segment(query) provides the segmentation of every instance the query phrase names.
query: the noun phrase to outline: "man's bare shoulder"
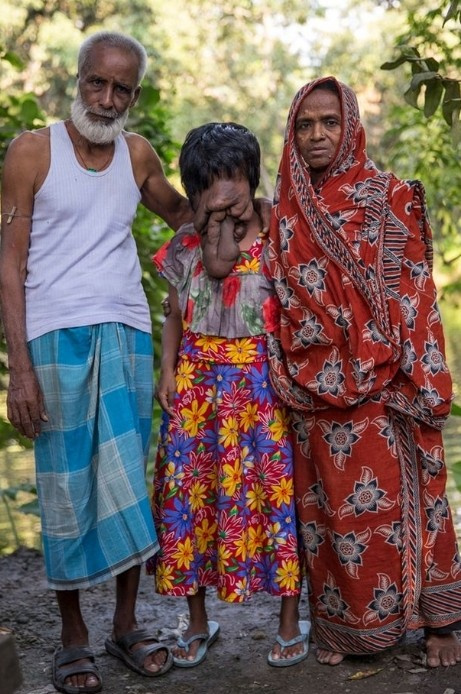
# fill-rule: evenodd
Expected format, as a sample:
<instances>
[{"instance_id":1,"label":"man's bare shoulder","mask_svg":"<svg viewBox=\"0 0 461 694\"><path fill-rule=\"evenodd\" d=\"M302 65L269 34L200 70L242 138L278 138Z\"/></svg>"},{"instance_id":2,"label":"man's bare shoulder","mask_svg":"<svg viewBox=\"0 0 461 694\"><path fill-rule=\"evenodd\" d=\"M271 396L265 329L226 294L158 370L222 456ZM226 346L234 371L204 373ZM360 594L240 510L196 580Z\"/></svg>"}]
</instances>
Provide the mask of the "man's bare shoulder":
<instances>
[{"instance_id":1,"label":"man's bare shoulder","mask_svg":"<svg viewBox=\"0 0 461 694\"><path fill-rule=\"evenodd\" d=\"M136 133L127 131L123 131L123 136L124 136L132 156L135 155L136 157L147 158L151 157L156 155L155 151L152 146L146 138Z\"/></svg>"},{"instance_id":2,"label":"man's bare shoulder","mask_svg":"<svg viewBox=\"0 0 461 694\"><path fill-rule=\"evenodd\" d=\"M50 158L50 131L48 127L31 131L24 131L11 141L6 154L3 174L6 181L15 181L18 186L30 185L35 193L39 190L48 171Z\"/></svg>"},{"instance_id":3,"label":"man's bare shoulder","mask_svg":"<svg viewBox=\"0 0 461 694\"><path fill-rule=\"evenodd\" d=\"M24 131L12 140L8 148L7 157L10 161L13 157L16 162L21 161L27 157L30 166L32 162L39 164L44 160L49 160L50 134L49 127L44 128L32 131Z\"/></svg>"},{"instance_id":4,"label":"man's bare shoulder","mask_svg":"<svg viewBox=\"0 0 461 694\"><path fill-rule=\"evenodd\" d=\"M146 138L136 133L125 131L123 133L129 149L134 175L140 189L142 188L149 177L163 177L163 169L159 158L153 147Z\"/></svg>"},{"instance_id":5,"label":"man's bare shoulder","mask_svg":"<svg viewBox=\"0 0 461 694\"><path fill-rule=\"evenodd\" d=\"M39 150L42 148L49 146L50 134L50 127L44 127L33 131L27 130L21 133L13 139L9 147L17 150L24 149L28 150L29 149Z\"/></svg>"}]
</instances>

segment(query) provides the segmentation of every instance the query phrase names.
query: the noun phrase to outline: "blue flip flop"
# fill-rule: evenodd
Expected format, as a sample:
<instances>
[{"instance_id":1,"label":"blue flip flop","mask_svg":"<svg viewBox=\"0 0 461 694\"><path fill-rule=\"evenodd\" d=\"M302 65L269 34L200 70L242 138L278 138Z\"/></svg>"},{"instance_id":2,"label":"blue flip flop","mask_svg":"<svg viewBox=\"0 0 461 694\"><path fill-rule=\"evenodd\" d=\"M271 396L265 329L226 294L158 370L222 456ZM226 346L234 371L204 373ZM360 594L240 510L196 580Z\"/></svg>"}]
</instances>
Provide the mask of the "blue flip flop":
<instances>
[{"instance_id":1,"label":"blue flip flop","mask_svg":"<svg viewBox=\"0 0 461 694\"><path fill-rule=\"evenodd\" d=\"M220 628L219 624L214 621L208 621L208 633L202 633L193 635L187 639L179 638L176 645L188 652L191 644L195 641L200 640L201 642L194 659L190 660L173 656L173 661L175 666L185 668L195 667L204 661L207 655L207 650L216 640L219 634Z\"/></svg>"},{"instance_id":2,"label":"blue flip flop","mask_svg":"<svg viewBox=\"0 0 461 694\"><path fill-rule=\"evenodd\" d=\"M283 648L289 647L303 642L303 651L300 653L290 658L273 658L272 651L268 654L268 664L275 667L286 667L297 664L307 658L309 647L309 634L311 625L309 621L300 621L299 624L300 634L287 642L279 635L276 636L277 643Z\"/></svg>"}]
</instances>

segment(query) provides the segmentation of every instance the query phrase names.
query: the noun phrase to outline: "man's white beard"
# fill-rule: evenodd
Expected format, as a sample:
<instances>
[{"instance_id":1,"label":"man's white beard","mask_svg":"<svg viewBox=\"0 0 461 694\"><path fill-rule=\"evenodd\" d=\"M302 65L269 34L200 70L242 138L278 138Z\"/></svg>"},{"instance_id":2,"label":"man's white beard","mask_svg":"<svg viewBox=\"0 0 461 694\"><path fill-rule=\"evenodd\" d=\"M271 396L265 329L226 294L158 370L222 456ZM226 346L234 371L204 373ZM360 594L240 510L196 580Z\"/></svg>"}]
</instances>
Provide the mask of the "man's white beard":
<instances>
[{"instance_id":1,"label":"man's white beard","mask_svg":"<svg viewBox=\"0 0 461 694\"><path fill-rule=\"evenodd\" d=\"M91 110L84 104L79 91L71 107L71 115L72 121L79 133L90 142L96 144L107 144L113 142L123 129L128 117L128 108L124 113L120 114L114 110ZM88 115L90 113L114 119L110 122L95 121Z\"/></svg>"}]
</instances>

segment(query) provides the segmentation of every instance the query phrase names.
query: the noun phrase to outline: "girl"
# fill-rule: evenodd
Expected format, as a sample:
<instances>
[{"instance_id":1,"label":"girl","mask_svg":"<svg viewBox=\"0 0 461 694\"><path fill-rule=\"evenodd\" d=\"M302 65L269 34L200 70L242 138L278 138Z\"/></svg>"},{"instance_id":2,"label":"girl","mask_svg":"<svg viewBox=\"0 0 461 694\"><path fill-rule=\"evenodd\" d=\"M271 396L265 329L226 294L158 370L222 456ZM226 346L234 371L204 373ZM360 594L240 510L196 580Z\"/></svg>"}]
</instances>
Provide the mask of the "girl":
<instances>
[{"instance_id":1,"label":"girl","mask_svg":"<svg viewBox=\"0 0 461 694\"><path fill-rule=\"evenodd\" d=\"M169 283L169 311L163 327L161 373L156 393L164 413L154 477L153 510L161 549L149 571L155 571L157 591L163 595L186 596L190 615L189 625L173 652L176 666L191 667L202 662L211 643L218 637L219 624L208 620L205 601L206 587L216 587L220 598L229 602L242 602L261 589L281 598L279 633L267 660L274 666L288 666L306 658L308 650L308 622L298 622L300 578L292 476L292 451L287 414L270 385L266 349L266 331L272 328L276 303L270 278L263 273L263 257L267 235L261 231L261 221L253 207L253 197L259 182L260 152L256 137L244 127L233 123L210 123L189 132L180 155L181 180L194 210L223 195L233 201L226 212L213 218L201 238L191 225L185 225L154 257L155 265Z\"/></svg>"}]
</instances>

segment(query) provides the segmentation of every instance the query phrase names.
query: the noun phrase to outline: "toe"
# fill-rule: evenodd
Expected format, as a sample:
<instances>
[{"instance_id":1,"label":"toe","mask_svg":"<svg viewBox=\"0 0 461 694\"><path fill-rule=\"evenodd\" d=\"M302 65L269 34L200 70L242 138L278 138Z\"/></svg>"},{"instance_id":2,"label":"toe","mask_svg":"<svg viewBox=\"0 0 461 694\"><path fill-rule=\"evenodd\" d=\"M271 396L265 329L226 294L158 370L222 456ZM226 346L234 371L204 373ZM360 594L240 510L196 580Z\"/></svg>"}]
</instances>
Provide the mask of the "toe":
<instances>
[{"instance_id":1,"label":"toe","mask_svg":"<svg viewBox=\"0 0 461 694\"><path fill-rule=\"evenodd\" d=\"M318 649L316 655L318 662L322 664L328 664L333 666L341 663L344 658L344 655L340 653L331 651L324 649Z\"/></svg>"}]
</instances>

